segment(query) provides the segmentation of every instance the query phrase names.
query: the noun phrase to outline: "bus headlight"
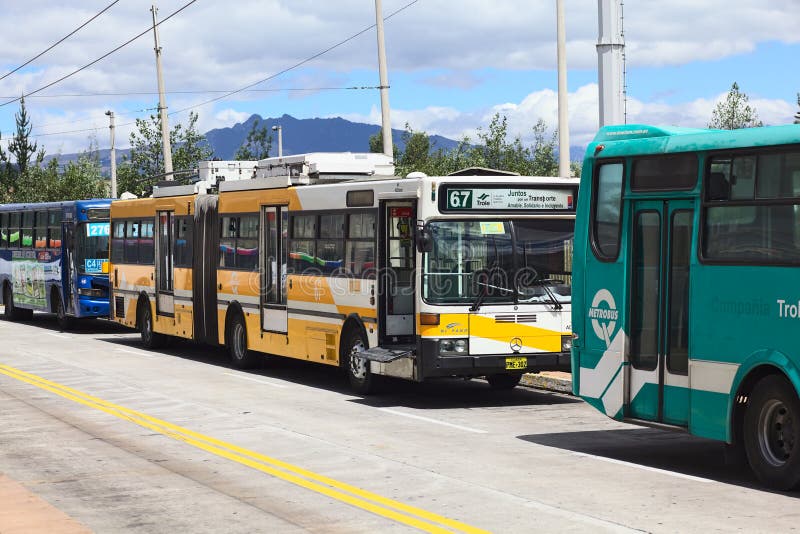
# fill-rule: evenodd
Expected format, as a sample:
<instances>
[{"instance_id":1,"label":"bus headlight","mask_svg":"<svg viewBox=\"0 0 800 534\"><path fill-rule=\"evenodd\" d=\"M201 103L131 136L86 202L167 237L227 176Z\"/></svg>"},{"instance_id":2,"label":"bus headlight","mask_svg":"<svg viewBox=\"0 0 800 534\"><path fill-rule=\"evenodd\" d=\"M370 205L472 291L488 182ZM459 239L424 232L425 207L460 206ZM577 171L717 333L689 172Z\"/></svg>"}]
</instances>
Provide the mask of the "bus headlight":
<instances>
[{"instance_id":1,"label":"bus headlight","mask_svg":"<svg viewBox=\"0 0 800 534\"><path fill-rule=\"evenodd\" d=\"M561 338L561 351L564 352L570 352L572 348L572 344L573 340L572 335L563 335Z\"/></svg>"},{"instance_id":2,"label":"bus headlight","mask_svg":"<svg viewBox=\"0 0 800 534\"><path fill-rule=\"evenodd\" d=\"M78 288L78 294L82 296L94 297L101 298L105 296L105 292L103 289L89 288Z\"/></svg>"},{"instance_id":3,"label":"bus headlight","mask_svg":"<svg viewBox=\"0 0 800 534\"><path fill-rule=\"evenodd\" d=\"M468 341L465 339L443 339L439 341L439 353L443 355L462 355L468 353Z\"/></svg>"}]
</instances>

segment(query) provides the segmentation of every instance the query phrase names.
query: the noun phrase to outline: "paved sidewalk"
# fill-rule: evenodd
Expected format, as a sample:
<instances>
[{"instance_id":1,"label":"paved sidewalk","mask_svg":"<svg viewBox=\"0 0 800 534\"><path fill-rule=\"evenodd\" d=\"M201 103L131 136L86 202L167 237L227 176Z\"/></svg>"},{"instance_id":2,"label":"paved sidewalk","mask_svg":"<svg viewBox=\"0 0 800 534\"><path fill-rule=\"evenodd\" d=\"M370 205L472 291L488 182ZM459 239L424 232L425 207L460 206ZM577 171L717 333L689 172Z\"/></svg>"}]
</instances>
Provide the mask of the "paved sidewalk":
<instances>
[{"instance_id":1,"label":"paved sidewalk","mask_svg":"<svg viewBox=\"0 0 800 534\"><path fill-rule=\"evenodd\" d=\"M554 391L564 393L572 394L572 387L571 374L567 372L543 372L535 374L533 373L524 374L520 383L521 385L529 387Z\"/></svg>"},{"instance_id":2,"label":"paved sidewalk","mask_svg":"<svg viewBox=\"0 0 800 534\"><path fill-rule=\"evenodd\" d=\"M68 516L28 490L20 484L0 473L0 533L5 534L86 534L92 532L82 524Z\"/></svg>"}]
</instances>

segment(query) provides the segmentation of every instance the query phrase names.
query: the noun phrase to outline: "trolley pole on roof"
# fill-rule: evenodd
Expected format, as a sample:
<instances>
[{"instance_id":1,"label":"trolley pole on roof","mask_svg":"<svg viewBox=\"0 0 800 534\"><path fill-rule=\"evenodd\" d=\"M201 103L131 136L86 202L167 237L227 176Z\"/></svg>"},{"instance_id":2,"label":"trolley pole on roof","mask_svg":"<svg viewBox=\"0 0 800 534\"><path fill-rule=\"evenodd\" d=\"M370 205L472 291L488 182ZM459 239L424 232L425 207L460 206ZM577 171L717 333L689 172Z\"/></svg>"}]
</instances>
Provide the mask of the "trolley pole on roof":
<instances>
[{"instance_id":1,"label":"trolley pole on roof","mask_svg":"<svg viewBox=\"0 0 800 534\"><path fill-rule=\"evenodd\" d=\"M167 180L173 180L173 170L167 111L165 95L165 89L162 71L161 58L161 48L159 44L158 31L156 19L157 9L155 5L151 5L153 24L157 75L159 95L159 111L161 127L165 175Z\"/></svg>"},{"instance_id":2,"label":"trolley pole on roof","mask_svg":"<svg viewBox=\"0 0 800 534\"><path fill-rule=\"evenodd\" d=\"M115 140L115 135L114 112L109 110L105 114L109 116L110 124L110 162L111 184L111 198L117 199L117 188L116 165Z\"/></svg>"},{"instance_id":3,"label":"trolley pole on roof","mask_svg":"<svg viewBox=\"0 0 800 534\"><path fill-rule=\"evenodd\" d=\"M558 118L559 140L559 176L565 178L570 176L570 157L568 111L568 97L566 51L565 22L563 0L557 0L557 52L558 74Z\"/></svg>"},{"instance_id":4,"label":"trolley pole on roof","mask_svg":"<svg viewBox=\"0 0 800 534\"><path fill-rule=\"evenodd\" d=\"M387 65L385 48L384 29L382 11L382 0L375 0L378 53L379 67L382 123L383 150L385 155L393 158L392 134L390 120L390 111L388 93L389 86L388 82Z\"/></svg>"}]
</instances>

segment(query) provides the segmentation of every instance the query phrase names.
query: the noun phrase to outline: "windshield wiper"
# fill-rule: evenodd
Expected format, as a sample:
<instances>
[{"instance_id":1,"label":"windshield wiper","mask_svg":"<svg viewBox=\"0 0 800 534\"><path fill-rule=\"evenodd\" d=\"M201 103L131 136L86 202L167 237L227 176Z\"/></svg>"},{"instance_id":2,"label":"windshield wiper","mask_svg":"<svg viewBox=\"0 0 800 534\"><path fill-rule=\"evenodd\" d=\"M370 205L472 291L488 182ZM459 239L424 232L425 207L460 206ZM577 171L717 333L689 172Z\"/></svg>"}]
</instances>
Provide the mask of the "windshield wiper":
<instances>
[{"instance_id":1,"label":"windshield wiper","mask_svg":"<svg viewBox=\"0 0 800 534\"><path fill-rule=\"evenodd\" d=\"M562 310L563 307L554 294L548 285L550 283L554 281L546 278L541 278L537 277L533 282L539 284L542 288L552 304L555 311Z\"/></svg>"}]
</instances>

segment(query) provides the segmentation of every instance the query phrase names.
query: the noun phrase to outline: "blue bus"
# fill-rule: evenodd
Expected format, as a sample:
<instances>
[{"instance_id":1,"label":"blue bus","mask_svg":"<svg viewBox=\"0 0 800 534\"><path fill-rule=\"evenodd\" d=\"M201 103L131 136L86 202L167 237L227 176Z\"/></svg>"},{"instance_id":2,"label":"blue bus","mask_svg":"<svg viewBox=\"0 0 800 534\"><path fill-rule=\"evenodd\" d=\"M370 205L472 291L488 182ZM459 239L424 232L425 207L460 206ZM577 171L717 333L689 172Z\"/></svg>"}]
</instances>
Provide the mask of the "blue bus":
<instances>
[{"instance_id":1,"label":"blue bus","mask_svg":"<svg viewBox=\"0 0 800 534\"><path fill-rule=\"evenodd\" d=\"M56 313L61 329L68 329L74 318L107 317L109 308L108 258L109 242L109 215L111 199L96 199L92 200L0 205L0 286L5 319L11 321L31 319L34 310Z\"/></svg>"}]
</instances>

